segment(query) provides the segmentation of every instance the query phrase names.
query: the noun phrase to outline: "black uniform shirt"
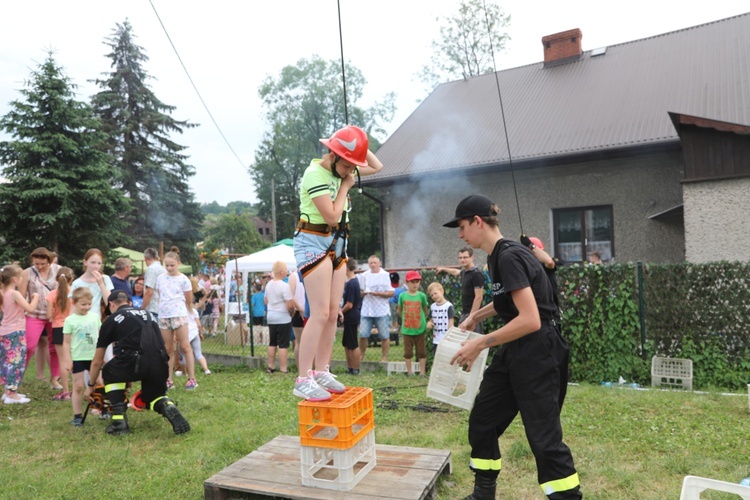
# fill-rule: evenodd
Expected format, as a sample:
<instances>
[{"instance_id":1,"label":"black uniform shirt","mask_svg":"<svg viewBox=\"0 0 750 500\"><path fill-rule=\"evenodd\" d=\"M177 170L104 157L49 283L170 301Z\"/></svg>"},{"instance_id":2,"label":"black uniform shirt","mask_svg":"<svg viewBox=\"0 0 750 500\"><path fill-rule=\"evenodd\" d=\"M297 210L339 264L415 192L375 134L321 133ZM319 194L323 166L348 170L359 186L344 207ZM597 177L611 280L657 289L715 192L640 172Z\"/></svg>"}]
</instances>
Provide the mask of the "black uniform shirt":
<instances>
[{"instance_id":1,"label":"black uniform shirt","mask_svg":"<svg viewBox=\"0 0 750 500\"><path fill-rule=\"evenodd\" d=\"M468 270L461 269L460 274L460 278L462 286L462 315L468 315L471 311L476 293L475 288L484 288L485 282L485 278L483 272L475 266ZM478 293L482 294L483 290Z\"/></svg>"},{"instance_id":2,"label":"black uniform shirt","mask_svg":"<svg viewBox=\"0 0 750 500\"><path fill-rule=\"evenodd\" d=\"M506 239L500 239L496 244L492 252L488 257L488 267L492 282L492 293L494 309L506 323L518 316L518 311L515 306L510 292L528 287L532 289L541 319L551 319L556 309L551 285L541 264L527 248L520 244Z\"/></svg>"},{"instance_id":3,"label":"black uniform shirt","mask_svg":"<svg viewBox=\"0 0 750 500\"><path fill-rule=\"evenodd\" d=\"M145 344L154 346L155 350L164 349L163 339L157 323L149 312L129 306L122 306L105 320L100 329L97 348L105 348L114 341L114 352L115 356L131 352L136 352L142 349L141 335L142 331L153 335Z\"/></svg>"}]
</instances>

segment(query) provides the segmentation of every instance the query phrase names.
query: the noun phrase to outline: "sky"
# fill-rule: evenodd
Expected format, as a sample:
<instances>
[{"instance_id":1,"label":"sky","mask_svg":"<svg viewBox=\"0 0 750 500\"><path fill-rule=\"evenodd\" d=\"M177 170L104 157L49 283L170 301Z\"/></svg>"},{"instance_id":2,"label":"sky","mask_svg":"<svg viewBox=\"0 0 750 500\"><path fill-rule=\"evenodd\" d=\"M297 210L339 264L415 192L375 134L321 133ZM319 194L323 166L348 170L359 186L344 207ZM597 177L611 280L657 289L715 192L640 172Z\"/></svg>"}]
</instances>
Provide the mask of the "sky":
<instances>
[{"instance_id":1,"label":"sky","mask_svg":"<svg viewBox=\"0 0 750 500\"><path fill-rule=\"evenodd\" d=\"M188 148L189 162L197 171L189 184L199 203L242 201L257 202L256 192L247 171L268 124L257 90L265 77L277 77L282 68L314 55L330 60L340 60L338 12L336 0L214 0L210 2L193 0L24 0L4 3L0 20L0 116L5 115L29 76L50 50L69 78L78 86L78 99L86 101L99 90L91 81L111 69L104 40L118 24L129 19L138 43L149 58L144 68L153 79L149 82L158 99L177 108L171 116L201 125L171 138ZM683 0L632 0L628 2L493 0L511 17L505 50L495 56L498 70L543 61L542 36L580 27L584 51L648 37L749 12L748 0L722 0L693 3L689 9ZM360 69L368 82L359 105L366 106L382 99L390 91L397 93L395 119L384 127L391 135L428 94L416 75L432 56L431 42L439 36L440 19L456 13L461 0L340 0L344 58ZM230 145L213 123L176 56L159 18L208 108ZM0 140L11 139L0 131Z\"/></svg>"}]
</instances>

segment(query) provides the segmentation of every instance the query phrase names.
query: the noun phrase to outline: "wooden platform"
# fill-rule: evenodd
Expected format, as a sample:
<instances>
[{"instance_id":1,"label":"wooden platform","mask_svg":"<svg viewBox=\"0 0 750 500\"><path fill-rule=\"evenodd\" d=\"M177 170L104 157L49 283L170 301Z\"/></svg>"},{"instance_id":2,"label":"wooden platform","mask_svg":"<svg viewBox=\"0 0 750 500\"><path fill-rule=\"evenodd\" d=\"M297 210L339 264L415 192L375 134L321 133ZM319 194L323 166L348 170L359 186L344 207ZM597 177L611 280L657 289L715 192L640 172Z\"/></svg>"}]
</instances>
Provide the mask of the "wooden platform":
<instances>
[{"instance_id":1,"label":"wooden platform","mask_svg":"<svg viewBox=\"0 0 750 500\"><path fill-rule=\"evenodd\" d=\"M439 474L452 474L451 451L376 444L377 466L352 490L343 492L303 486L301 482L300 447L299 436L279 436L208 479L204 483L205 499L252 498L317 499L365 500L382 499L436 499L436 484Z\"/></svg>"}]
</instances>

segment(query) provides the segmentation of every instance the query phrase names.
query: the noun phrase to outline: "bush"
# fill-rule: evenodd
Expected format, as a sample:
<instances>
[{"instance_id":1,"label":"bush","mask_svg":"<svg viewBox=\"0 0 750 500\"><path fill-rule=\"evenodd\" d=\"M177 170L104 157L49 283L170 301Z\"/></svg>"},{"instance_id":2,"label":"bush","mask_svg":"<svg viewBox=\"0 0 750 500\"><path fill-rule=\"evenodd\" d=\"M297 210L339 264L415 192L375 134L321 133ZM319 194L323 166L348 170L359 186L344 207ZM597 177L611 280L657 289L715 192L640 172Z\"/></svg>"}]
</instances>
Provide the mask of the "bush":
<instances>
[{"instance_id":1,"label":"bush","mask_svg":"<svg viewBox=\"0 0 750 500\"><path fill-rule=\"evenodd\" d=\"M750 264L742 262L717 262L705 264L648 264L643 267L643 294L645 342L641 335L641 313L637 267L632 263L603 266L572 265L559 268L557 274L563 318L563 334L571 348L570 376L573 381L596 383L615 381L620 377L646 385L650 384L651 357L655 355L692 359L694 371L694 387L743 388L750 379ZM424 290L431 281L439 281L459 314L461 301L461 288L458 278L425 269L422 273ZM499 328L502 324L496 316L484 324L486 333ZM484 304L491 301L488 278Z\"/></svg>"}]
</instances>

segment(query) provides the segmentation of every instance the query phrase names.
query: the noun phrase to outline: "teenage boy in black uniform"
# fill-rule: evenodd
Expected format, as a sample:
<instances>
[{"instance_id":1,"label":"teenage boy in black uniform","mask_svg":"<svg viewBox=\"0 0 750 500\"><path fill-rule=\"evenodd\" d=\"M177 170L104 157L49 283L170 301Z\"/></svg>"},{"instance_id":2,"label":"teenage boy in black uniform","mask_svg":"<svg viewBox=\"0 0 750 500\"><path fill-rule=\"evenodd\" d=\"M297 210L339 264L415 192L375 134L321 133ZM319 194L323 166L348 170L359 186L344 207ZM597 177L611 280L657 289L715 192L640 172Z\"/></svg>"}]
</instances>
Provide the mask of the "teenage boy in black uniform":
<instances>
[{"instance_id":1,"label":"teenage boy in black uniform","mask_svg":"<svg viewBox=\"0 0 750 500\"><path fill-rule=\"evenodd\" d=\"M176 435L190 431L190 426L173 402L166 395L166 383L168 376L168 357L158 324L149 311L133 308L126 293L122 291L113 291L109 297L108 301L111 314L101 326L95 355L90 368L90 380L96 380L101 368L106 393L112 408L112 422L105 431L111 435L130 433L126 417L127 404L125 400L126 383L140 380L142 384L141 399L146 407L164 416L171 424ZM110 343L114 343L114 358L103 365L105 350ZM94 388L90 383L84 395L89 402Z\"/></svg>"},{"instance_id":2,"label":"teenage boy in black uniform","mask_svg":"<svg viewBox=\"0 0 750 500\"><path fill-rule=\"evenodd\" d=\"M521 244L504 239L498 228L498 208L488 197L476 194L463 199L456 208L455 218L443 226L459 228L459 237L474 248L482 248L488 255L488 267L491 278L493 302L472 314L459 326L470 331L475 323L499 314L505 323L503 327L480 338L466 341L450 362L470 367L481 351L492 346L502 345L486 370L469 419L470 467L475 473L475 491L467 499L495 499L496 480L502 466L498 439L520 411L530 446L536 460L539 484L550 500L582 498L578 477L569 448L563 443L560 416L563 392L562 387L567 385L567 344L560 335L555 318L556 308L550 283L540 263L529 250Z\"/></svg>"}]
</instances>

